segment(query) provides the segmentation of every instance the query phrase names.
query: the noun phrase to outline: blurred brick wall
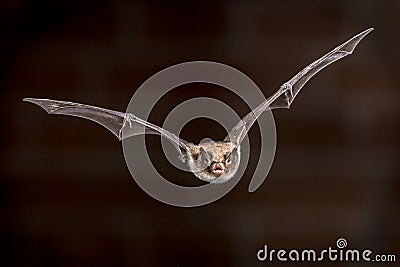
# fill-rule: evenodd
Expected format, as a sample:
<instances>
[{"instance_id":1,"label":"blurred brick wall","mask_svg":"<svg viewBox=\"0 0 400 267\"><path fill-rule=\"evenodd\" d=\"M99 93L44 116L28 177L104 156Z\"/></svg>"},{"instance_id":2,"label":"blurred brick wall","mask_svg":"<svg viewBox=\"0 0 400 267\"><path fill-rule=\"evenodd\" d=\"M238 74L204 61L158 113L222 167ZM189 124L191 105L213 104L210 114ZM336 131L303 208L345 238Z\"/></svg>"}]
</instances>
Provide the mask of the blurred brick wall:
<instances>
[{"instance_id":1,"label":"blurred brick wall","mask_svg":"<svg viewBox=\"0 0 400 267\"><path fill-rule=\"evenodd\" d=\"M245 3L220 1L192 4L177 1L167 4L161 1L138 3L103 1L94 3L40 1L33 3L25 1L5 2L0 7L3 27L1 90L2 147L1 164L1 237L3 266L257 266L256 253L265 243L274 248L323 248L333 245L337 238L344 236L353 248L369 248L373 251L399 253L400 237L398 208L400 199L399 162L399 89L397 83L398 34L400 5L397 1L371 1L300 1L272 2L252 1ZM126 167L120 143L107 131L91 122L62 116L48 116L36 106L22 102L22 97L39 97L75 101L123 111L136 88L154 73L173 64L194 60L210 60L228 64L246 73L269 95L304 66L353 35L371 26L377 29L361 43L353 55L323 71L309 82L289 110L274 110L278 137L277 153L272 169L262 187L252 194L246 192L254 163L237 187L222 199L208 206L191 209L174 208L160 203L145 194L132 179ZM243 116L250 110L236 99L223 97L225 93L204 85L197 90L180 90L160 104L156 114L152 114L152 122L160 124L173 106L179 104L180 98L211 95L227 102ZM188 127L184 129L186 139L197 141L202 138ZM256 127L250 133L252 147L257 151L259 134ZM190 175L169 168L167 174L195 179ZM150 139L148 146L158 149L158 139ZM209 127L205 121L198 127ZM258 161L255 152L252 162Z\"/></svg>"}]
</instances>

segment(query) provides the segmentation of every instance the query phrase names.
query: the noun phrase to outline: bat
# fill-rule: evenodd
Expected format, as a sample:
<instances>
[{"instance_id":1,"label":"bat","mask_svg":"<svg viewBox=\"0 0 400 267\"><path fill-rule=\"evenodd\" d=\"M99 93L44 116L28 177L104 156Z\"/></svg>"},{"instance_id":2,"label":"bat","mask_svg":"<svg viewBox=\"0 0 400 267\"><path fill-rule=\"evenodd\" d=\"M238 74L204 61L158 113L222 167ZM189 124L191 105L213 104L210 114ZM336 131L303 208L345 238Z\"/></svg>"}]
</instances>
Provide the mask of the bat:
<instances>
[{"instance_id":1,"label":"bat","mask_svg":"<svg viewBox=\"0 0 400 267\"><path fill-rule=\"evenodd\" d=\"M240 147L242 141L252 126L258 118L264 111L279 108L289 108L296 96L307 82L316 74L324 68L336 61L351 54L361 40L374 29L370 28L352 37L352 38L329 52L306 67L296 74L292 79L282 84L276 92L244 117L229 133L223 141L209 141L196 145L180 138L174 134L158 126L139 118L133 114L120 112L83 104L64 101L46 99L30 98L25 98L22 100L36 104L43 108L49 114L60 114L79 117L91 120L103 126L113 133L120 141L125 138L135 135L146 134L156 134L166 138L177 146L180 159L187 164L191 172L199 179L211 183L222 183L227 181L233 177L238 170L241 156Z\"/></svg>"}]
</instances>

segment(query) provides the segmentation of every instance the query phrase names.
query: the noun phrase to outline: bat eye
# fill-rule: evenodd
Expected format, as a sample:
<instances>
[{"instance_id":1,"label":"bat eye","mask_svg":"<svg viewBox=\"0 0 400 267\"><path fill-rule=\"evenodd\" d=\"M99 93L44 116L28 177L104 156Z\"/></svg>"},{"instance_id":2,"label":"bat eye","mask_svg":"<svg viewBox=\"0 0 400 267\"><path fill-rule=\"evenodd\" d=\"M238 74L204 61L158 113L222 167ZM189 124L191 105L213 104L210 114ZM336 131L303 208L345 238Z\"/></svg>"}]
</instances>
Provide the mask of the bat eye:
<instances>
[{"instance_id":1,"label":"bat eye","mask_svg":"<svg viewBox=\"0 0 400 267\"><path fill-rule=\"evenodd\" d=\"M227 155L226 158L225 162L228 164L232 163L231 162L231 153Z\"/></svg>"},{"instance_id":2,"label":"bat eye","mask_svg":"<svg viewBox=\"0 0 400 267\"><path fill-rule=\"evenodd\" d=\"M230 153L225 156L225 160L226 164L230 164L232 161L232 155L233 153L237 153L237 148L235 147Z\"/></svg>"}]
</instances>

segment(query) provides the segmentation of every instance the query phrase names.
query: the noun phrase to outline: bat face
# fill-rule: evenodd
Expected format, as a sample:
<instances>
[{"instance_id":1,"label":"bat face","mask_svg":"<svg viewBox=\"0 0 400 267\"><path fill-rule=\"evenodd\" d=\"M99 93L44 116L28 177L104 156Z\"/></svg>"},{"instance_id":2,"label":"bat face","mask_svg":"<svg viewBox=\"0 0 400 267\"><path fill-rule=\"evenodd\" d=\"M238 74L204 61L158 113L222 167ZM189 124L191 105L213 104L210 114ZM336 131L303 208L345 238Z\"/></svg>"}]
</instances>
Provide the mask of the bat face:
<instances>
[{"instance_id":1,"label":"bat face","mask_svg":"<svg viewBox=\"0 0 400 267\"><path fill-rule=\"evenodd\" d=\"M240 146L235 146L232 142L226 141L209 141L211 142L206 142L199 145L188 155L187 160L188 165L195 176L204 181L212 183L222 183L227 181L233 177L237 171L240 163Z\"/></svg>"}]
</instances>

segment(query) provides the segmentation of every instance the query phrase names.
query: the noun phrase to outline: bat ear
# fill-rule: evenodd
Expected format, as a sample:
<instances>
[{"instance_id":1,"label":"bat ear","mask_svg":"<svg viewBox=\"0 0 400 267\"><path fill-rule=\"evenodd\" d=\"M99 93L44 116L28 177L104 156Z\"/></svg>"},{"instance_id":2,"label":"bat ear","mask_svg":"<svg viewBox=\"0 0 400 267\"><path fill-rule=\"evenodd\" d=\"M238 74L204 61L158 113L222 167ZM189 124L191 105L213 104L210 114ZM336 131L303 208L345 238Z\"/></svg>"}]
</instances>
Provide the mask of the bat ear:
<instances>
[{"instance_id":1,"label":"bat ear","mask_svg":"<svg viewBox=\"0 0 400 267\"><path fill-rule=\"evenodd\" d=\"M205 160L203 161L209 162L211 159L210 155L205 151L203 147L200 147L200 154L199 158L202 160Z\"/></svg>"},{"instance_id":2,"label":"bat ear","mask_svg":"<svg viewBox=\"0 0 400 267\"><path fill-rule=\"evenodd\" d=\"M240 145L240 141L238 144L238 138L233 134L231 133L229 134L225 137L223 141L225 142L229 142L233 144L233 146L234 144L236 148Z\"/></svg>"}]
</instances>

